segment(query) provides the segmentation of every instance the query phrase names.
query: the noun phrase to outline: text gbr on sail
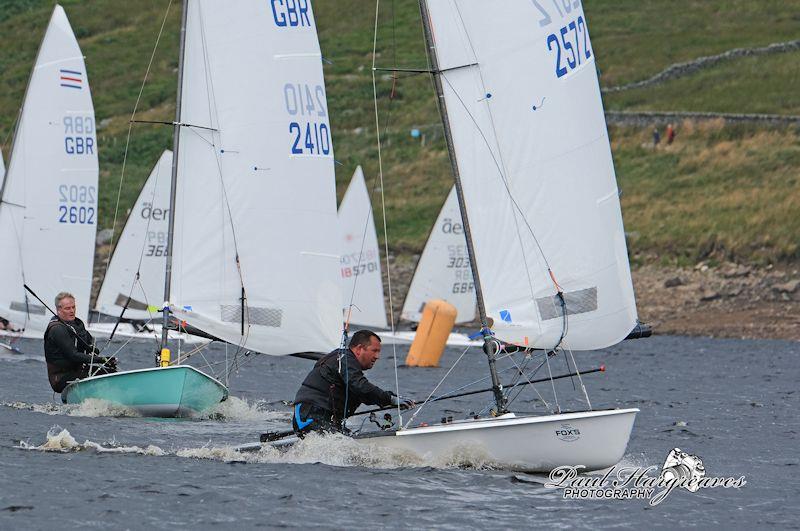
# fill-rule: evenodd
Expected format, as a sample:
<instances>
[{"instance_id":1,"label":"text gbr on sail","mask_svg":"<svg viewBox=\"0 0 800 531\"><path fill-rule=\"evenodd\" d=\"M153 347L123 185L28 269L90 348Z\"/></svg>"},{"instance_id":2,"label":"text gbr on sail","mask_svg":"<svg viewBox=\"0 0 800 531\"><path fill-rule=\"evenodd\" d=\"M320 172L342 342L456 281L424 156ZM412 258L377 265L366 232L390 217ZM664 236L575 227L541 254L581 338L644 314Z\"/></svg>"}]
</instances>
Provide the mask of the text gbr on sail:
<instances>
[{"instance_id":1,"label":"text gbr on sail","mask_svg":"<svg viewBox=\"0 0 800 531\"><path fill-rule=\"evenodd\" d=\"M65 150L68 155L77 155L94 154L94 122L92 116L66 116L63 118L65 141Z\"/></svg>"},{"instance_id":2,"label":"text gbr on sail","mask_svg":"<svg viewBox=\"0 0 800 531\"><path fill-rule=\"evenodd\" d=\"M289 26L293 27L300 26L306 26L311 27L311 23L308 14L309 7L308 0L271 0L271 6L275 24L280 27L284 27Z\"/></svg>"}]
</instances>

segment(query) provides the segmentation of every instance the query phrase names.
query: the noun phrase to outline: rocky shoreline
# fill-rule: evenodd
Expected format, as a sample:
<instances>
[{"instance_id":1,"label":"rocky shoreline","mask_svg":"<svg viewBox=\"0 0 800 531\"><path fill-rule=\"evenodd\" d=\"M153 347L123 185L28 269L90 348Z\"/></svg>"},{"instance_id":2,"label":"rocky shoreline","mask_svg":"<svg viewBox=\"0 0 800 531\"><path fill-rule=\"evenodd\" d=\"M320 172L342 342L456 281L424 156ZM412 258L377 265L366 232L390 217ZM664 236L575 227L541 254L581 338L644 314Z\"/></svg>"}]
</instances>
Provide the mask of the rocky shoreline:
<instances>
[{"instance_id":1,"label":"rocky shoreline","mask_svg":"<svg viewBox=\"0 0 800 531\"><path fill-rule=\"evenodd\" d=\"M692 268L667 268L652 266L639 267L633 271L634 282L640 319L652 325L656 333L735 338L800 340L800 271L792 267L769 267L757 268L728 263L714 267L701 263Z\"/></svg>"}]
</instances>

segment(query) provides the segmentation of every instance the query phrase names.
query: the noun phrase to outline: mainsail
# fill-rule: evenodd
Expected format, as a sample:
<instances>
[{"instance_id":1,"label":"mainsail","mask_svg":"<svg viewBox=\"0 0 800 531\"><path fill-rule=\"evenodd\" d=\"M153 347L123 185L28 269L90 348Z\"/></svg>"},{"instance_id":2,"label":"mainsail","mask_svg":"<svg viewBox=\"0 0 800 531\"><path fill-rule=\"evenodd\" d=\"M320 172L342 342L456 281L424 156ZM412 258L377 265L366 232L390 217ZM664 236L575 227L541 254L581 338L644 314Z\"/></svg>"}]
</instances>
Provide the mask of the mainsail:
<instances>
[{"instance_id":1,"label":"mainsail","mask_svg":"<svg viewBox=\"0 0 800 531\"><path fill-rule=\"evenodd\" d=\"M267 354L281 355L305 351L328 351L338 345L342 322L338 236L333 151L319 44L310 3L300 2L290 10L288 3L241 0L233 4L216 0L195 0L188 3L177 170L171 308L176 317L220 339Z\"/></svg>"},{"instance_id":2,"label":"mainsail","mask_svg":"<svg viewBox=\"0 0 800 531\"><path fill-rule=\"evenodd\" d=\"M584 13L578 0L549 3L533 0L429 0L429 14L455 156L462 183L463 193L487 315L492 319L494 332L501 340L541 348L552 348L559 344L577 350L602 348L622 340L636 324L636 311L615 177L592 48Z\"/></svg>"},{"instance_id":3,"label":"mainsail","mask_svg":"<svg viewBox=\"0 0 800 531\"><path fill-rule=\"evenodd\" d=\"M456 191L453 186L432 229L413 276L403 307L401 315L402 319L417 322L421 321L422 311L425 304L432 299L443 299L457 308L456 323L472 322L475 318L476 303L474 286L464 234L464 230L458 205Z\"/></svg>"},{"instance_id":4,"label":"mainsail","mask_svg":"<svg viewBox=\"0 0 800 531\"><path fill-rule=\"evenodd\" d=\"M362 169L358 165L343 198L338 213L342 241L341 254L341 269L343 305L346 317L350 316L349 323L359 325L387 329L387 323L378 243L370 197L365 181Z\"/></svg>"},{"instance_id":5,"label":"mainsail","mask_svg":"<svg viewBox=\"0 0 800 531\"><path fill-rule=\"evenodd\" d=\"M144 185L130 213L116 246L98 296L95 308L100 313L117 316L127 306L124 315L126 319L149 320L158 317L154 313L160 306L163 299L169 205L170 175L172 163L172 152L168 150L163 152Z\"/></svg>"},{"instance_id":6,"label":"mainsail","mask_svg":"<svg viewBox=\"0 0 800 531\"><path fill-rule=\"evenodd\" d=\"M94 112L86 68L81 51L62 7L57 5L54 9L31 75L14 139L0 205L0 315L18 326L24 326L26 335L40 337L50 318L42 304L28 296L23 287L26 282L45 301L52 301L61 290L71 292L76 298L79 318L85 320L88 312L98 211L98 166Z\"/></svg>"}]
</instances>

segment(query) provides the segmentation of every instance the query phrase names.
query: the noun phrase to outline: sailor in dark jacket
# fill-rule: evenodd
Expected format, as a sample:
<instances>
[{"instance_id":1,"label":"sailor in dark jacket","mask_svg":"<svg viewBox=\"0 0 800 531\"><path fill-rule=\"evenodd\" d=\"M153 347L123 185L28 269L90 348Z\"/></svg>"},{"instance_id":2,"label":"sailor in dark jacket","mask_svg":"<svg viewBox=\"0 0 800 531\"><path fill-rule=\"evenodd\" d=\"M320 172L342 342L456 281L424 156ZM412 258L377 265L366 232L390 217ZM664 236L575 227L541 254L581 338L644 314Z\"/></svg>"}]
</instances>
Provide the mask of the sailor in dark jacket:
<instances>
[{"instance_id":1,"label":"sailor in dark jacket","mask_svg":"<svg viewBox=\"0 0 800 531\"><path fill-rule=\"evenodd\" d=\"M342 431L344 419L352 415L361 404L382 406L397 405L405 409L414 405L412 401L400 399L393 393L382 389L369 382L362 372L373 367L380 355L381 340L374 332L362 330L354 334L347 349L337 349L320 359L306 377L296 395L294 403L293 428L301 436L310 430L329 431Z\"/></svg>"},{"instance_id":2,"label":"sailor in dark jacket","mask_svg":"<svg viewBox=\"0 0 800 531\"><path fill-rule=\"evenodd\" d=\"M60 393L70 381L86 377L92 374L104 374L116 371L116 360L98 356L99 350L95 348L93 336L86 330L83 322L75 316L76 307L74 298L70 293L62 292L57 295L55 300L57 316L49 322L44 335L44 348L49 380L54 391Z\"/></svg>"}]
</instances>

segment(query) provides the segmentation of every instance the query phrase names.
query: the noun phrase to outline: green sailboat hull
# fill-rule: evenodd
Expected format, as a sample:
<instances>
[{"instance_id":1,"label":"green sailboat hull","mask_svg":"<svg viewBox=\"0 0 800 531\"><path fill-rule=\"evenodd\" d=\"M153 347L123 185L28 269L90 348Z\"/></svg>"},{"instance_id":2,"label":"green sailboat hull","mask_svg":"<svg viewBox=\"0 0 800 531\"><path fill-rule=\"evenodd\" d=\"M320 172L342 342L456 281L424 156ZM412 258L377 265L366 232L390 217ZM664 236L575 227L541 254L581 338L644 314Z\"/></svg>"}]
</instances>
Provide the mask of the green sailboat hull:
<instances>
[{"instance_id":1,"label":"green sailboat hull","mask_svg":"<svg viewBox=\"0 0 800 531\"><path fill-rule=\"evenodd\" d=\"M157 417L186 417L195 416L208 410L228 398L228 390L221 382L188 365L181 365L169 367L142 369L97 376L71 382L64 390L61 395L63 403L77 404L89 399L100 399L132 409L144 416Z\"/></svg>"}]
</instances>

